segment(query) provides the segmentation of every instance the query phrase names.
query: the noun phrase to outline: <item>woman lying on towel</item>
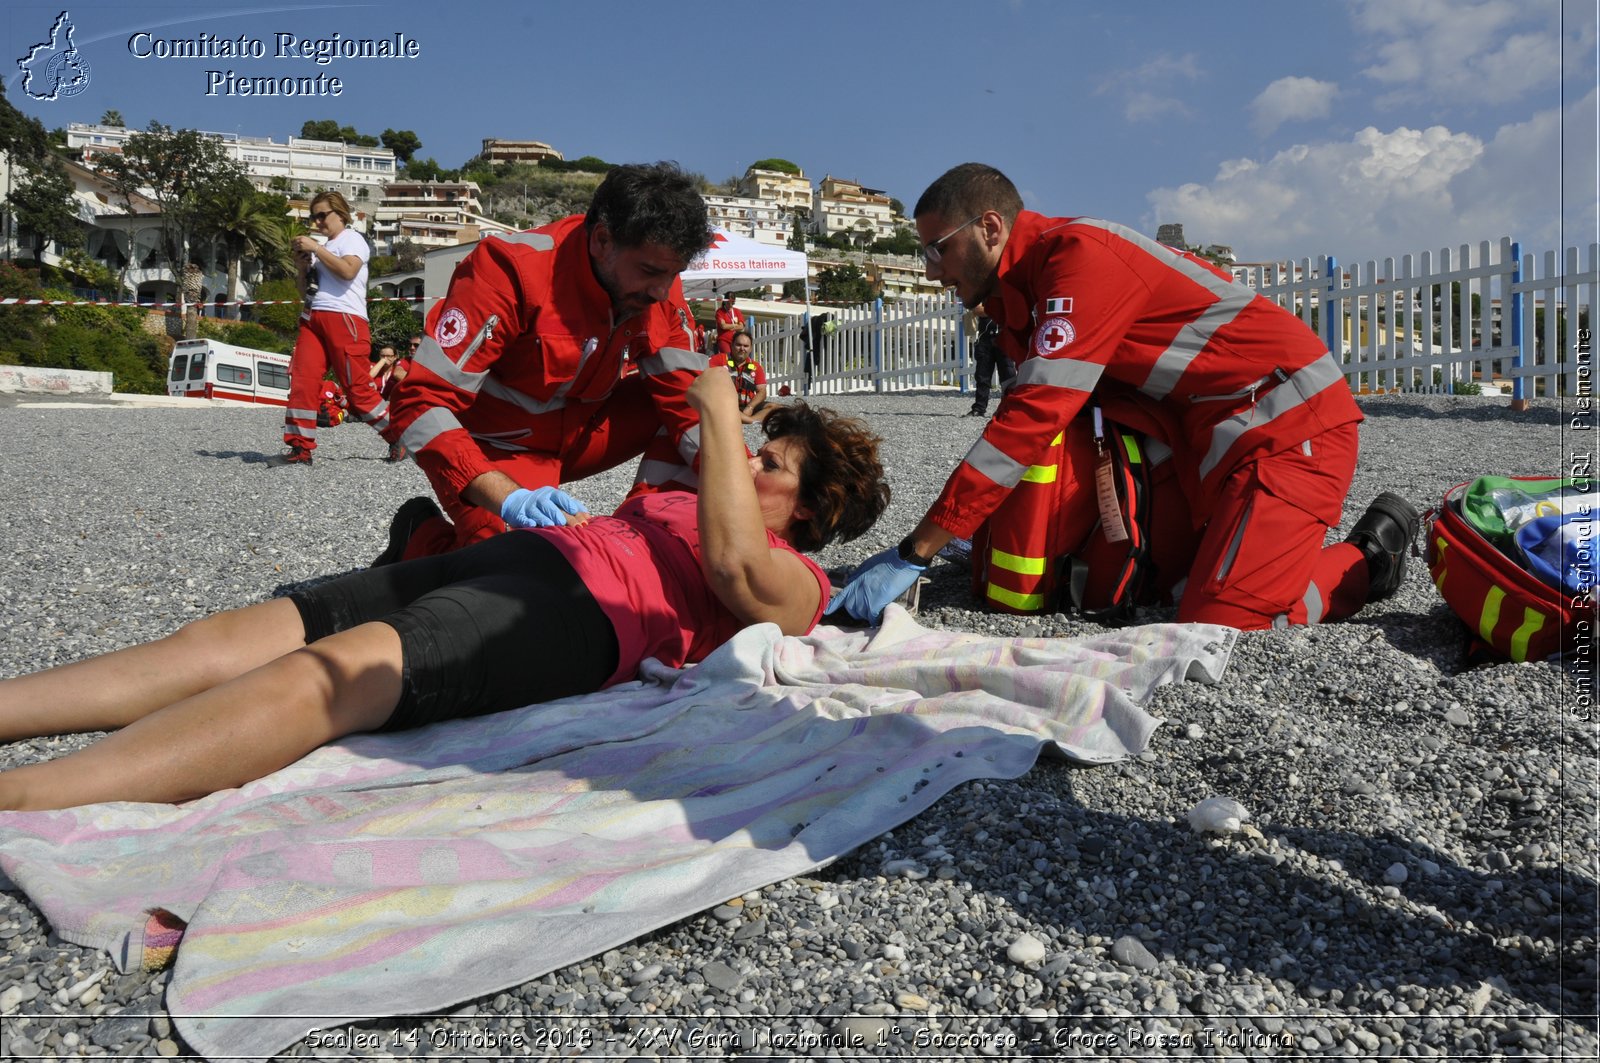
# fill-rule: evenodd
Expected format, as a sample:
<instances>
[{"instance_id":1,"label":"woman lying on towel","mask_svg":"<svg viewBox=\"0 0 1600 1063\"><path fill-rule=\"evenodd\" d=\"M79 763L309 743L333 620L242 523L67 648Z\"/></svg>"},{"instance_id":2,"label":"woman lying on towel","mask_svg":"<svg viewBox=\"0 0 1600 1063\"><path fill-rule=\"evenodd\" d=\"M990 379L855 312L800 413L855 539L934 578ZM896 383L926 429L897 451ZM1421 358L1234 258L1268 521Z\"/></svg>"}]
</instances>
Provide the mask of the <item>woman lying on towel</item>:
<instances>
[{"instance_id":1,"label":"woman lying on towel","mask_svg":"<svg viewBox=\"0 0 1600 1063\"><path fill-rule=\"evenodd\" d=\"M827 602L829 579L800 552L862 535L887 505L889 492L877 454L878 441L861 423L798 404L780 409L763 425L767 440L753 459L745 451L737 395L729 373L706 372L687 393L701 417L700 494L666 493L630 499L615 514L564 527L509 532L459 551L347 575L267 602L200 620L159 641L0 683L0 742L63 732L116 730L99 743L60 759L0 773L0 809L48 809L112 800L177 802L256 780L353 731L401 730L588 692L630 679L648 655L674 665L700 660L744 625L772 621L787 634L809 633Z\"/></svg>"}]
</instances>

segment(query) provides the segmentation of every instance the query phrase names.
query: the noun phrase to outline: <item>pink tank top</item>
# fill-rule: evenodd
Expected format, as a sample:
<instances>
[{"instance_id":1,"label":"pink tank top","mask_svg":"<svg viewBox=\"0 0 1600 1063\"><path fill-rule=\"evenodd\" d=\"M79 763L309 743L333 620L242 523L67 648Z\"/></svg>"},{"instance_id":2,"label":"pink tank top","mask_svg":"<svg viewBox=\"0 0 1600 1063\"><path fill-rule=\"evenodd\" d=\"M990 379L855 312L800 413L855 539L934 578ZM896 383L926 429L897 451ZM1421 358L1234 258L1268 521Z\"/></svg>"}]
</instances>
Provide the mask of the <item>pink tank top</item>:
<instances>
[{"instance_id":1,"label":"pink tank top","mask_svg":"<svg viewBox=\"0 0 1600 1063\"><path fill-rule=\"evenodd\" d=\"M696 495L684 492L661 492L628 499L611 517L600 516L575 527L537 530L563 554L612 623L619 643L619 665L606 686L635 678L639 662L652 656L671 666L697 662L734 635L742 626L711 590L701 568ZM820 586L819 603L807 631L819 621L829 595L829 579L820 567L769 531L766 536L771 547L791 550L809 567Z\"/></svg>"}]
</instances>

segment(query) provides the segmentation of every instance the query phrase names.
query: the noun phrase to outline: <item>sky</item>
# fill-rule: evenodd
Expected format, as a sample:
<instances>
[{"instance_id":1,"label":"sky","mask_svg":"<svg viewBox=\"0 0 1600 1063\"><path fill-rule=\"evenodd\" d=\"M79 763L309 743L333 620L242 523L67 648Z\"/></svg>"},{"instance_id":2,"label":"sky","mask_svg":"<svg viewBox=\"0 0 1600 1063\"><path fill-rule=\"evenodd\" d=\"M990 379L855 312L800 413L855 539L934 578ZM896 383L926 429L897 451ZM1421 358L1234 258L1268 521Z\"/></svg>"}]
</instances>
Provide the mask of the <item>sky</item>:
<instances>
[{"instance_id":1,"label":"sky","mask_svg":"<svg viewBox=\"0 0 1600 1063\"><path fill-rule=\"evenodd\" d=\"M136 128L150 123L287 140L308 120L330 118L368 134L410 128L438 163L454 168L479 151L483 137L545 140L571 158L591 154L615 162L671 159L720 183L763 157L791 159L816 183L829 173L889 192L911 208L924 187L948 167L971 159L995 164L1016 183L1028 208L1050 215L1106 217L1153 235L1159 223L1182 222L1189 244L1230 244L1242 262L1332 255L1349 262L1513 237L1529 252L1600 241L1597 159L1597 0L1345 0L1335 3L1019 0L874 0L854 4L598 0L472 0L319 5L215 2L206 6L99 0L11 1L2 14L6 98L51 128L96 120L113 108ZM85 79L51 99L45 70L25 86L18 65L67 10ZM316 59L278 52L286 34L293 50L335 36L412 44L414 57ZM239 78L325 78L319 95L252 98L226 92L229 71ZM182 58L166 48L242 37L265 56Z\"/></svg>"}]
</instances>

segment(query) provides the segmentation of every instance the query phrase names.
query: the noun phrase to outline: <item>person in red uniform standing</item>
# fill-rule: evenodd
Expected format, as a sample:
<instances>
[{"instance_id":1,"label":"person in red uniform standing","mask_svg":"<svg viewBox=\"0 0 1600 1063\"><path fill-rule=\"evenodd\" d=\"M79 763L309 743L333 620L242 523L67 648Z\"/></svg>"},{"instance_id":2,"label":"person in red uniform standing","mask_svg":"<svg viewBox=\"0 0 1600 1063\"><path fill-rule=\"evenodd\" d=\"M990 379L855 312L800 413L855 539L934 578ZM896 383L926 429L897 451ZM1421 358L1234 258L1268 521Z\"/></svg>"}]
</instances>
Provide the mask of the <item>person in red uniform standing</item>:
<instances>
[{"instance_id":1,"label":"person in red uniform standing","mask_svg":"<svg viewBox=\"0 0 1600 1063\"><path fill-rule=\"evenodd\" d=\"M715 313L715 326L717 333L717 353L726 356L730 354L733 338L746 330L746 323L743 313L736 307L733 293L728 293Z\"/></svg>"},{"instance_id":2,"label":"person in red uniform standing","mask_svg":"<svg viewBox=\"0 0 1600 1063\"><path fill-rule=\"evenodd\" d=\"M394 516L388 547L375 564L445 552L512 528L565 524L587 514L583 505L556 487L643 455L636 492L695 485L699 420L684 395L708 360L693 350L693 324L677 276L710 241L708 218L695 183L672 163L617 166L598 187L588 212L528 232L487 238L457 266L445 298L433 311L409 373L393 393L387 437L418 462L449 520L426 499L412 499Z\"/></svg>"},{"instance_id":3,"label":"person in red uniform standing","mask_svg":"<svg viewBox=\"0 0 1600 1063\"><path fill-rule=\"evenodd\" d=\"M323 382L330 369L347 399L349 415L383 432L387 427L388 404L370 377L370 340L366 306L369 251L365 238L350 226L352 216L346 199L338 192L321 192L310 203L311 221L326 242L302 235L293 240L299 268L297 278L305 305L291 361L291 386L285 415L284 440L289 450L275 462L288 465L310 465L316 444L317 417Z\"/></svg>"},{"instance_id":4,"label":"person in red uniform standing","mask_svg":"<svg viewBox=\"0 0 1600 1063\"><path fill-rule=\"evenodd\" d=\"M1025 210L1013 184L994 167L969 162L951 169L926 190L913 211L931 278L953 288L966 307L982 307L1000 327L1001 351L1019 367L994 416L916 528L900 544L866 561L829 606L868 621L909 587L950 539L971 536L1088 402L1115 402L1125 424L1170 446L1196 549L1179 600L1178 619L1252 629L1335 620L1398 588L1419 516L1405 500L1385 491L1342 543L1324 547L1325 532L1339 521L1355 468L1359 412L1336 360L1303 322L1214 267L1114 223L1088 218L1050 218ZM1076 477L1084 485L1096 482L1091 468Z\"/></svg>"},{"instance_id":5,"label":"person in red uniform standing","mask_svg":"<svg viewBox=\"0 0 1600 1063\"><path fill-rule=\"evenodd\" d=\"M741 416L745 424L760 424L777 408L767 402L767 378L763 367L753 356L753 340L748 333L735 334L727 365L738 394Z\"/></svg>"}]
</instances>

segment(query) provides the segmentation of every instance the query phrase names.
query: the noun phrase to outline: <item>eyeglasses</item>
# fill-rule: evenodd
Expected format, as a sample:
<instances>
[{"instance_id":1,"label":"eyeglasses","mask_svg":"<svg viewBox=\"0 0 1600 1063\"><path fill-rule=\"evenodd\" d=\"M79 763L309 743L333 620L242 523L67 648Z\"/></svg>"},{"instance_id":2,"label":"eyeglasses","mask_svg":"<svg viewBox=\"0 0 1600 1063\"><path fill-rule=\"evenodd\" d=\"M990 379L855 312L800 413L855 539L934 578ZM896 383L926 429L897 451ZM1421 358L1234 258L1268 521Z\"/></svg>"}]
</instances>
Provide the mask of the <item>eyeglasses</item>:
<instances>
[{"instance_id":1,"label":"eyeglasses","mask_svg":"<svg viewBox=\"0 0 1600 1063\"><path fill-rule=\"evenodd\" d=\"M941 261L942 255L940 247L954 235L983 217L982 213L969 219L937 239L928 243L923 246L923 253L926 260L929 264L937 265Z\"/></svg>"},{"instance_id":2,"label":"eyeglasses","mask_svg":"<svg viewBox=\"0 0 1600 1063\"><path fill-rule=\"evenodd\" d=\"M310 213L310 217L313 223L322 223L324 219L331 215L337 213L334 211L327 210Z\"/></svg>"}]
</instances>

